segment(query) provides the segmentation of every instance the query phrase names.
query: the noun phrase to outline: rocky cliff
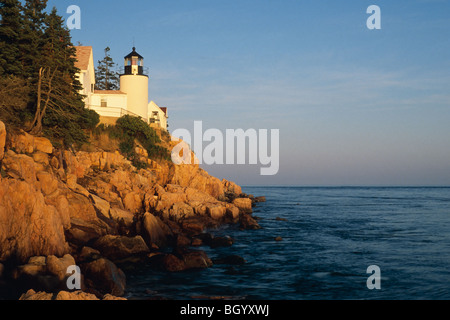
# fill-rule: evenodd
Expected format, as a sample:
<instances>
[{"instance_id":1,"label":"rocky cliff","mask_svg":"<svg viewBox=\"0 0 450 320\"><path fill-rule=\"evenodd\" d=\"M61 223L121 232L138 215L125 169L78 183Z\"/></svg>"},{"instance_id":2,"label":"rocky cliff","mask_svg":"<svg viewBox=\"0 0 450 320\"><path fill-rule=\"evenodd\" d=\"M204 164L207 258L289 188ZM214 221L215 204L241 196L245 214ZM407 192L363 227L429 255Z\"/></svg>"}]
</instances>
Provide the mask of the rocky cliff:
<instances>
[{"instance_id":1,"label":"rocky cliff","mask_svg":"<svg viewBox=\"0 0 450 320\"><path fill-rule=\"evenodd\" d=\"M74 151L57 149L45 138L32 136L24 132L7 133L4 124L0 122L0 283L7 292L11 285L28 293L22 297L28 299L53 296L66 290L67 267L73 265L79 266L82 276L82 290L101 299L106 295L122 296L126 289L126 274L117 266L126 263L151 265L171 272L195 268L209 267L212 263L203 251L190 248L203 244L220 243L228 239L214 239L203 232L208 228L213 228L225 223L239 224L242 228L255 229L260 227L251 215L254 199L244 194L239 186L232 182L213 177L196 165L184 165L176 166L166 161L154 161L148 158L145 150L138 147L136 151L148 165L147 169L137 169L118 152L106 152L101 150L93 152ZM28 289L43 291L37 293ZM169 254L167 248L173 248Z\"/></svg>"}]
</instances>

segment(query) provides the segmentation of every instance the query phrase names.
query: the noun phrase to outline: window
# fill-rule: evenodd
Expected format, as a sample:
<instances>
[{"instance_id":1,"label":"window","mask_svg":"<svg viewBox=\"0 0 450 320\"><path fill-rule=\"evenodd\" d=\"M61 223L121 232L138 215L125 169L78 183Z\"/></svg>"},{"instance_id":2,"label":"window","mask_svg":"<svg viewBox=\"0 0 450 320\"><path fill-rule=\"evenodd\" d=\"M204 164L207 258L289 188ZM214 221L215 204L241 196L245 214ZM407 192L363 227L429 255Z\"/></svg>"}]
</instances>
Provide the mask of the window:
<instances>
[{"instance_id":1,"label":"window","mask_svg":"<svg viewBox=\"0 0 450 320\"><path fill-rule=\"evenodd\" d=\"M101 107L107 107L107 100L104 98L102 98L101 101Z\"/></svg>"}]
</instances>

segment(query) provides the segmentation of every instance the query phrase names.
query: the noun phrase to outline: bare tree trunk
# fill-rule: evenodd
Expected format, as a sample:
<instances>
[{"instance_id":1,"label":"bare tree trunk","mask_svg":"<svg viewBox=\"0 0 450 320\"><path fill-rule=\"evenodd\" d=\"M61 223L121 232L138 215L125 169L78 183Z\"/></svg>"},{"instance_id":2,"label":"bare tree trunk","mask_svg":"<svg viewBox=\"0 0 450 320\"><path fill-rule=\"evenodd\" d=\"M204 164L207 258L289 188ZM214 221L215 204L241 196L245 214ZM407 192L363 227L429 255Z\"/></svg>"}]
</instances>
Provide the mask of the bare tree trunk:
<instances>
[{"instance_id":1,"label":"bare tree trunk","mask_svg":"<svg viewBox=\"0 0 450 320\"><path fill-rule=\"evenodd\" d=\"M57 67L50 76L50 69L48 69L48 81L46 95L46 99L43 107L41 108L42 91L41 86L42 88L42 77L41 68L39 76L38 93L38 97L37 108L31 131L32 134L40 134L42 131L42 120L45 114L47 108L49 104L51 96L53 89L52 82L57 71Z\"/></svg>"},{"instance_id":2,"label":"bare tree trunk","mask_svg":"<svg viewBox=\"0 0 450 320\"><path fill-rule=\"evenodd\" d=\"M42 78L45 68L41 67L39 70L38 86L37 99L37 105L35 115L33 120L27 131L32 131L34 128L36 124L38 117L38 116L40 113L41 105L42 85Z\"/></svg>"}]
</instances>

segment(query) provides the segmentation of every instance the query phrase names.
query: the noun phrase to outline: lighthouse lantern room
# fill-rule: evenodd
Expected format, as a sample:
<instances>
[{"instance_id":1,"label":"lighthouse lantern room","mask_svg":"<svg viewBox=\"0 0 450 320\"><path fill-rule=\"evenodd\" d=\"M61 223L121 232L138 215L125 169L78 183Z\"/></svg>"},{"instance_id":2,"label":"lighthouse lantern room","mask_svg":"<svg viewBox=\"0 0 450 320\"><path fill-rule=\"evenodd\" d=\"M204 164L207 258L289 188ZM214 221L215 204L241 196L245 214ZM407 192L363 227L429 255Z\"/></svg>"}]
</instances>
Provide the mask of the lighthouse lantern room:
<instances>
[{"instance_id":1,"label":"lighthouse lantern room","mask_svg":"<svg viewBox=\"0 0 450 320\"><path fill-rule=\"evenodd\" d=\"M131 53L124 57L124 73L120 77L120 90L128 95L127 110L139 116L148 121L148 80L148 76L144 74L144 58L136 52L136 48L134 47Z\"/></svg>"}]
</instances>

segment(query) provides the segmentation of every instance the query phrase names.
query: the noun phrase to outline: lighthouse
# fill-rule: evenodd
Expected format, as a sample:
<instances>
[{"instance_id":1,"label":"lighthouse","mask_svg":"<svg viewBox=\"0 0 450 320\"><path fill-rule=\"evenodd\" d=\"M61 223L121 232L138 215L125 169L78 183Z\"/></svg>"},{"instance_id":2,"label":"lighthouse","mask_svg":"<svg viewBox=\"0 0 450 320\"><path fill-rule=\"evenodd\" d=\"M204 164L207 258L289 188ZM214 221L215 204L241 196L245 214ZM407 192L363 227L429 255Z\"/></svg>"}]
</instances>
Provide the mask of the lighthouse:
<instances>
[{"instance_id":1,"label":"lighthouse","mask_svg":"<svg viewBox=\"0 0 450 320\"><path fill-rule=\"evenodd\" d=\"M148 75L144 75L144 58L136 52L136 48L134 46L131 53L124 57L125 60L124 65L124 74L120 75L120 91L127 94L127 110L132 113L141 117L148 123Z\"/></svg>"}]
</instances>

